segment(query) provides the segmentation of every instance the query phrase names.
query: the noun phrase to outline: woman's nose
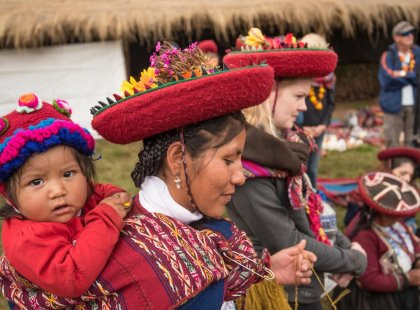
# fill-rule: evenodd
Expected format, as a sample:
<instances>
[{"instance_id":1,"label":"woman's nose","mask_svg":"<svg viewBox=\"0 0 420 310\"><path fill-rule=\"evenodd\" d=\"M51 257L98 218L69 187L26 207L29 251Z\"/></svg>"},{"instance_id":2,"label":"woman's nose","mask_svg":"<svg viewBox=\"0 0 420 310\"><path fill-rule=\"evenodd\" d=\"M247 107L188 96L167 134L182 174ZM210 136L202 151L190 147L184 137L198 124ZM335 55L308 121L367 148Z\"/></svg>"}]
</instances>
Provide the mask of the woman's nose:
<instances>
[{"instance_id":1,"label":"woman's nose","mask_svg":"<svg viewBox=\"0 0 420 310\"><path fill-rule=\"evenodd\" d=\"M232 184L236 185L234 186L243 185L245 182L245 176L243 172L242 166L241 164L241 168L237 170L233 176L232 177Z\"/></svg>"},{"instance_id":2,"label":"woman's nose","mask_svg":"<svg viewBox=\"0 0 420 310\"><path fill-rule=\"evenodd\" d=\"M303 112L307 110L307 106L305 100L305 98L303 98L303 99L299 101L298 111Z\"/></svg>"}]
</instances>

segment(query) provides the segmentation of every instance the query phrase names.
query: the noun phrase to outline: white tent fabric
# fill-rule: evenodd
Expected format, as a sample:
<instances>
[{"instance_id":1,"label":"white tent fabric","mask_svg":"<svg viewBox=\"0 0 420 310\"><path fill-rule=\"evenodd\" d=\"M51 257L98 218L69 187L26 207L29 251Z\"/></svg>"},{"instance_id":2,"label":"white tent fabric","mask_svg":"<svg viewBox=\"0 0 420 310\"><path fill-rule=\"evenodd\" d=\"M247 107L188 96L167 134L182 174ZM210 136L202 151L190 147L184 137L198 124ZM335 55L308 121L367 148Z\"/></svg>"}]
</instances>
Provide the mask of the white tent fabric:
<instances>
[{"instance_id":1,"label":"white tent fabric","mask_svg":"<svg viewBox=\"0 0 420 310\"><path fill-rule=\"evenodd\" d=\"M56 98L66 100L73 110L72 119L91 131L95 137L100 137L91 127L90 123L91 119L90 108L97 104L98 100L105 101L106 97L119 92L122 81L126 78L125 64L122 44L119 40L110 42L86 43L18 50L19 49L0 50L0 115L4 115L16 108L19 96L26 93L34 93L42 100L50 103Z\"/></svg>"}]
</instances>

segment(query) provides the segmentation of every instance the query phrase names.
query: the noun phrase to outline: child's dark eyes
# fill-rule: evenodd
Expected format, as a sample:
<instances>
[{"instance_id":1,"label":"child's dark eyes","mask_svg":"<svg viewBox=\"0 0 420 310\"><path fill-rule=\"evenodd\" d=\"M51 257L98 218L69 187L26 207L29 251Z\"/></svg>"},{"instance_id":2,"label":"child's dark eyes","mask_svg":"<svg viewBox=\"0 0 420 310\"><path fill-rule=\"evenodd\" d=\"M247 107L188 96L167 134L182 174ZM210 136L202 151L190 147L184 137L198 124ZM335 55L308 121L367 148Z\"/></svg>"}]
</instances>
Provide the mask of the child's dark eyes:
<instances>
[{"instance_id":1,"label":"child's dark eyes","mask_svg":"<svg viewBox=\"0 0 420 310\"><path fill-rule=\"evenodd\" d=\"M42 184L43 184L44 180L43 182L43 179L39 178L37 179L35 179L30 182L30 185L34 186L38 186Z\"/></svg>"},{"instance_id":2,"label":"child's dark eyes","mask_svg":"<svg viewBox=\"0 0 420 310\"><path fill-rule=\"evenodd\" d=\"M73 176L74 176L75 172L76 171L67 171L63 174L65 178L69 178Z\"/></svg>"}]
</instances>

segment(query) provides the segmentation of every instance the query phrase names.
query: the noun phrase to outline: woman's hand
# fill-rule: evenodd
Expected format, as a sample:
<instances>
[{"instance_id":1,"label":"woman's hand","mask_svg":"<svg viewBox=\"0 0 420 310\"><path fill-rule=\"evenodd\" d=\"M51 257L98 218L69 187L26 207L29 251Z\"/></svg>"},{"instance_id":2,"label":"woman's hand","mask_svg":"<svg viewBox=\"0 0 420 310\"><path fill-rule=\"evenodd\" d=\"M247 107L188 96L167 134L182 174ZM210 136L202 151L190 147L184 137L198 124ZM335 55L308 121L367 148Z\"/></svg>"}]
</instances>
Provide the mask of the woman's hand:
<instances>
[{"instance_id":1,"label":"woman's hand","mask_svg":"<svg viewBox=\"0 0 420 310\"><path fill-rule=\"evenodd\" d=\"M331 277L332 280L336 282L339 287L344 288L348 286L354 277L353 275L349 273L344 273L346 274L333 274Z\"/></svg>"},{"instance_id":2,"label":"woman's hand","mask_svg":"<svg viewBox=\"0 0 420 310\"><path fill-rule=\"evenodd\" d=\"M407 275L409 283L412 286L420 286L420 269L413 269L409 271L408 271L406 275Z\"/></svg>"},{"instance_id":3,"label":"woman's hand","mask_svg":"<svg viewBox=\"0 0 420 310\"><path fill-rule=\"evenodd\" d=\"M313 136L315 137L319 137L320 136L324 133L326 129L326 125L322 124L320 125L319 125L315 127L312 128L314 128L313 132Z\"/></svg>"},{"instance_id":4,"label":"woman's hand","mask_svg":"<svg viewBox=\"0 0 420 310\"><path fill-rule=\"evenodd\" d=\"M352 242L351 250L352 248L352 250L356 250L360 252L366 257L367 257L366 251L363 248L358 242Z\"/></svg>"},{"instance_id":5,"label":"woman's hand","mask_svg":"<svg viewBox=\"0 0 420 310\"><path fill-rule=\"evenodd\" d=\"M312 274L311 268L316 260L316 256L312 252L304 251L306 244L306 240L302 240L299 244L280 251L270 257L270 261L271 269L274 273L277 283L282 285L299 284L308 284L312 281L310 278Z\"/></svg>"},{"instance_id":6,"label":"woman's hand","mask_svg":"<svg viewBox=\"0 0 420 310\"><path fill-rule=\"evenodd\" d=\"M315 132L315 128L317 127L313 126L303 126L303 130L305 134L306 135L310 137L313 137Z\"/></svg>"}]
</instances>

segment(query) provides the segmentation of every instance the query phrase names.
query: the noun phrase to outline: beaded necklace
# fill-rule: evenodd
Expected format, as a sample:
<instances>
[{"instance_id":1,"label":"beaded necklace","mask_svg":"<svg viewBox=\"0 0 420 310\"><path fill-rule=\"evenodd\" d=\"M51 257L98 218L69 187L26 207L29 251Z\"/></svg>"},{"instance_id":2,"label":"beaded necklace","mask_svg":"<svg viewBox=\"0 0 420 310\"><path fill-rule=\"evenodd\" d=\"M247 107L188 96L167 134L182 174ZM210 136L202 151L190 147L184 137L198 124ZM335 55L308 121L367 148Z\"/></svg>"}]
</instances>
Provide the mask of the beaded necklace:
<instances>
[{"instance_id":1,"label":"beaded necklace","mask_svg":"<svg viewBox=\"0 0 420 310\"><path fill-rule=\"evenodd\" d=\"M404 71L406 73L410 71L414 71L415 65L415 58L413 52L412 53L411 49L409 53L410 59L407 63L406 59L406 55L402 53L399 53L399 57L402 67L402 71Z\"/></svg>"},{"instance_id":2,"label":"beaded necklace","mask_svg":"<svg viewBox=\"0 0 420 310\"><path fill-rule=\"evenodd\" d=\"M321 110L323 109L323 105L322 101L324 98L325 93L326 91L324 87L323 86L319 87L318 93L317 94L315 88L311 86L311 88L309 92L309 99L310 101L314 106L316 110Z\"/></svg>"}]
</instances>

